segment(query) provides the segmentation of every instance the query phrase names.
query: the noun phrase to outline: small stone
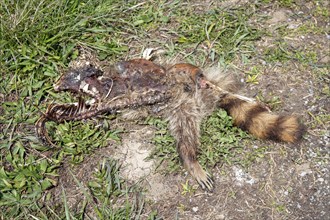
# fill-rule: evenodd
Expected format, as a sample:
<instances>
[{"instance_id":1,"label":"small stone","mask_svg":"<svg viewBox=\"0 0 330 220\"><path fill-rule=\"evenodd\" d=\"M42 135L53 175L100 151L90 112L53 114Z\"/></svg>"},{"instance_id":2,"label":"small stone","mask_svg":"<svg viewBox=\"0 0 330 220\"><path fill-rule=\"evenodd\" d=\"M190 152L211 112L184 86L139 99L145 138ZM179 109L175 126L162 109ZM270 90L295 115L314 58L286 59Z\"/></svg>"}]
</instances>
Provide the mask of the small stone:
<instances>
[{"instance_id":1,"label":"small stone","mask_svg":"<svg viewBox=\"0 0 330 220\"><path fill-rule=\"evenodd\" d=\"M225 219L225 215L221 214L218 215L214 218L217 220L221 220Z\"/></svg>"},{"instance_id":2,"label":"small stone","mask_svg":"<svg viewBox=\"0 0 330 220\"><path fill-rule=\"evenodd\" d=\"M192 208L193 212L197 212L198 211L198 207L194 207Z\"/></svg>"}]
</instances>

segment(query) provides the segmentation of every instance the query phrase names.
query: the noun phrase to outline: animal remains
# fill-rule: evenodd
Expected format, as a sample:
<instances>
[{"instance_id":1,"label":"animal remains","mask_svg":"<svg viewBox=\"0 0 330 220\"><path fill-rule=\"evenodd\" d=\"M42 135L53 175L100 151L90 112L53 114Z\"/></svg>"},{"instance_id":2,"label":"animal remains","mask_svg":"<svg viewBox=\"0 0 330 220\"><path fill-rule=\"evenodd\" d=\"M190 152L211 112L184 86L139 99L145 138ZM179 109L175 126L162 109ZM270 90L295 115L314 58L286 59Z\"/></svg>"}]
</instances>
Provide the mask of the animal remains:
<instances>
[{"instance_id":1,"label":"animal remains","mask_svg":"<svg viewBox=\"0 0 330 220\"><path fill-rule=\"evenodd\" d=\"M66 121L87 119L102 114L115 114L128 109L138 110L142 109L150 114L164 117L169 123L169 130L176 140L177 150L185 168L197 181L203 189L212 190L214 184L210 174L204 171L197 159L197 153L199 145L200 125L202 118L208 116L217 108L224 108L233 119L235 125L249 132L259 138L293 143L301 139L304 131L304 127L296 116L286 115L278 115L271 113L265 105L246 97L237 95L238 83L231 75L227 75L212 71L204 72L198 67L186 63L176 64L168 68L163 67L145 59L135 59L119 62L112 66L109 71L105 72L92 65L87 65L71 69L61 77L54 87L55 91L69 91L79 96L79 103L63 104L51 104L46 111L36 123L36 130L39 137L44 141L53 145L45 127L46 121L53 121L60 123ZM87 102L82 98L86 95L93 99ZM144 114L132 114L131 117L142 117Z\"/></svg>"}]
</instances>

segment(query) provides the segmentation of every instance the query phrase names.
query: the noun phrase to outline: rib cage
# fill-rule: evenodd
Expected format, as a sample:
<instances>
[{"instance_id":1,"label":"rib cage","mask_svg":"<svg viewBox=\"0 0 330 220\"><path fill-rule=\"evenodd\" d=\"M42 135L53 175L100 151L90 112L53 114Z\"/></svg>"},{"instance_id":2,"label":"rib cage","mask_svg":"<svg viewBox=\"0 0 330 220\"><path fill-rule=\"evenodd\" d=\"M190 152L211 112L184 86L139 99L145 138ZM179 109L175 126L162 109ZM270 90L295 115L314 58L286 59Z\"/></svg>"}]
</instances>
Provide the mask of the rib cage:
<instances>
[{"instance_id":1,"label":"rib cage","mask_svg":"<svg viewBox=\"0 0 330 220\"><path fill-rule=\"evenodd\" d=\"M39 138L50 145L54 146L45 128L47 121L53 121L60 123L67 121L74 121L86 119L102 114L107 113L113 114L120 110L127 108L137 108L144 105L153 105L157 103L161 103L166 101L172 96L166 91L171 84L165 76L165 69L147 60L140 59L118 62L115 66L111 67L111 71L106 74L92 65L82 66L76 69L71 69L66 73L55 83L54 88L56 92L65 91L69 91L79 96L78 103L64 104L50 104L46 111L36 123L36 130ZM81 96L89 96L95 100L95 104L87 104Z\"/></svg>"}]
</instances>

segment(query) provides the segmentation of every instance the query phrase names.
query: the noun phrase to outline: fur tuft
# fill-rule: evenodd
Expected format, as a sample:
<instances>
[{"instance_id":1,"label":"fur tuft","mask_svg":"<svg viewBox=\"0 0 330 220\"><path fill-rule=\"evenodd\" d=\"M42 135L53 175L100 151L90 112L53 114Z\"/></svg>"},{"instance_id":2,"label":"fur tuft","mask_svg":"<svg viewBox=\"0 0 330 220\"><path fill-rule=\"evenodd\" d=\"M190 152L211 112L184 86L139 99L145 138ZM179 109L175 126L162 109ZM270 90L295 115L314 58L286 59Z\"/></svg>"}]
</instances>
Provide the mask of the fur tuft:
<instances>
[{"instance_id":1,"label":"fur tuft","mask_svg":"<svg viewBox=\"0 0 330 220\"><path fill-rule=\"evenodd\" d=\"M242 85L239 80L239 76L237 74L229 72L219 67L214 66L207 69L203 72L205 78L213 84L217 86L226 91L235 93L236 92L242 87Z\"/></svg>"}]
</instances>

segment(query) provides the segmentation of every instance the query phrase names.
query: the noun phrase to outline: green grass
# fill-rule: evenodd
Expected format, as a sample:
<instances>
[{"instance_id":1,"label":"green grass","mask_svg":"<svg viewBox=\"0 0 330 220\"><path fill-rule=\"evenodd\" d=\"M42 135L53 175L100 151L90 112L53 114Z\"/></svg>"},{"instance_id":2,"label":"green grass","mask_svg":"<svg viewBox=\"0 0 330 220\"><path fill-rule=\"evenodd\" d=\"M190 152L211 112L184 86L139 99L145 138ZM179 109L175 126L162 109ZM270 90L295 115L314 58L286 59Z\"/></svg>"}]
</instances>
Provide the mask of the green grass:
<instances>
[{"instance_id":1,"label":"green grass","mask_svg":"<svg viewBox=\"0 0 330 220\"><path fill-rule=\"evenodd\" d=\"M141 194L135 195L142 190L135 185L129 186L120 176L120 168L117 161L110 158L104 158L92 174L92 179L86 184L87 188L83 185L86 185L78 180L74 173L70 172L70 174L74 179L83 195L80 196L83 203L79 210L73 210L69 205L67 197L67 191L62 187L62 195L63 199L61 203L55 205L53 201L46 205L47 209L39 210L39 215L52 219L82 219L87 216L99 219L126 219L139 218L144 204L144 199ZM157 213L154 213L149 216L150 219L156 219L152 217Z\"/></svg>"},{"instance_id":2,"label":"green grass","mask_svg":"<svg viewBox=\"0 0 330 220\"><path fill-rule=\"evenodd\" d=\"M314 66L317 61L318 58L316 52L311 49L301 48L296 48L287 44L286 42L282 41L277 41L273 47L271 47L267 48L264 53L265 59L268 62L272 62L281 61L279 62L295 61L300 63L306 66L309 65Z\"/></svg>"},{"instance_id":3,"label":"green grass","mask_svg":"<svg viewBox=\"0 0 330 220\"><path fill-rule=\"evenodd\" d=\"M83 193L86 200L81 210L71 210L64 189L62 195L64 203L55 210L48 207L42 200L47 190L57 186L57 177L62 174L59 171L64 164L76 165L84 162L85 158L97 150L108 145L108 140L120 140L120 130L115 130L111 125L113 116L100 120L89 120L85 122L69 122L58 125L54 123L48 123L50 134L59 147L52 149L42 144L36 137L34 123L51 102L65 103L75 100L67 93L55 94L52 86L71 61L77 58L80 48L94 51L100 60L105 60L110 64L125 57L139 56L145 47L160 47L165 50L162 58L170 60L175 57L184 61L200 65L219 64L226 65L243 58L248 64L255 55L260 56L269 63L293 61L313 68L319 56L310 48L292 48L284 41L278 41L272 49L265 50L263 54L257 54L255 43L267 32L248 21L259 13L258 8L264 5L268 6L272 1L259 1L241 6L223 8L214 6L206 7L180 1L129 1L109 0L42 0L13 1L3 0L0 4L0 65L2 78L0 87L0 218L13 219L82 219L86 217L86 207L92 207L93 213L101 219L127 219L133 216L138 218L142 211L134 203L130 196L137 188L131 188L118 175L119 169L115 161L109 160L101 161L100 167L94 172L92 181L88 183L89 191ZM218 111L203 123L202 148L199 159L205 167L211 167L222 161L230 164L237 162L236 156L243 150L241 143L246 138L246 134L232 126L230 118L222 111ZM177 171L179 166L174 140L168 134L165 123L161 120L153 118L146 123L155 126L158 130L154 139L156 150L154 154L160 162L167 161L170 171ZM323 34L327 31L313 23L306 23L290 33L287 29L278 30L279 37L297 34ZM317 1L318 5L313 10L314 17L324 19L328 14L322 1ZM258 77L264 73L255 68L248 73L248 81L253 84L258 83ZM262 156L266 148L262 148L257 152L247 155L246 164ZM279 6L293 8L295 1L285 0L275 3ZM108 199L125 198L117 210ZM317 75L321 81L328 78L326 70L320 69ZM316 123L329 116L315 116ZM157 219L157 212L151 212L149 219ZM329 89L325 85L323 93L329 94ZM275 105L277 100L271 100Z\"/></svg>"}]
</instances>

